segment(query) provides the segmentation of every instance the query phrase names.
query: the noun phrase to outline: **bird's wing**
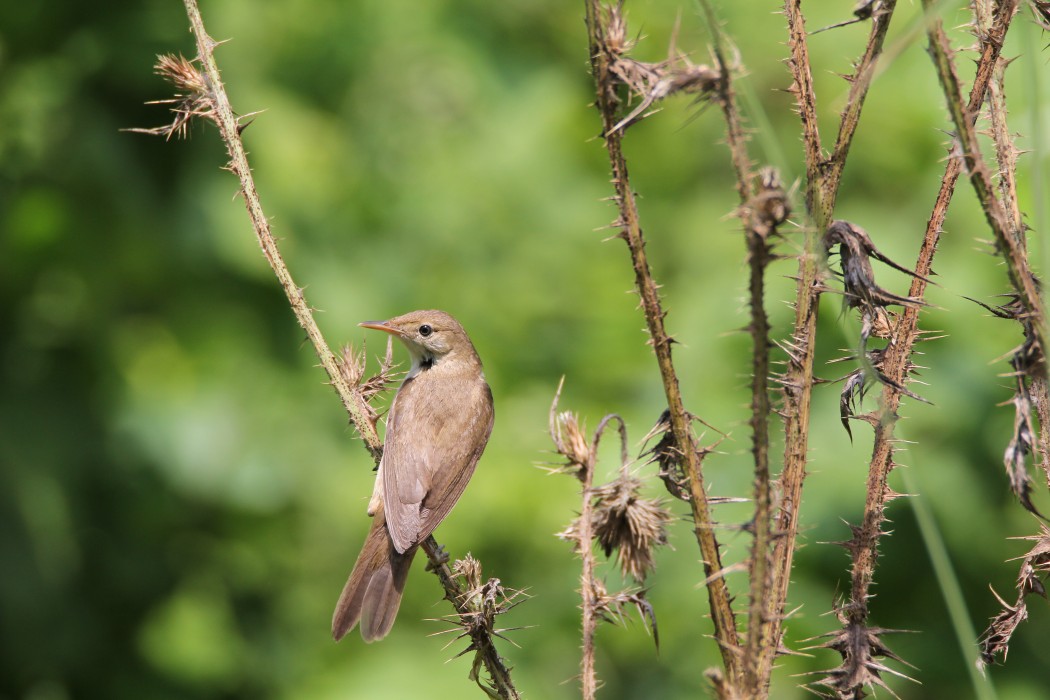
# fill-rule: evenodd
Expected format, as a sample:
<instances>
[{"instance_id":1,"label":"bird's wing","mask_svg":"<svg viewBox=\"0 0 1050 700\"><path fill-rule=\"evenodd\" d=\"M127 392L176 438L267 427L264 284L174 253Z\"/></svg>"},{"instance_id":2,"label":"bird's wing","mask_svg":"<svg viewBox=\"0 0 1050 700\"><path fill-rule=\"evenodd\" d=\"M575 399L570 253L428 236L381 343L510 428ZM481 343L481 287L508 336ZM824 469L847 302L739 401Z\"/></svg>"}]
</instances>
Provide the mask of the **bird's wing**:
<instances>
[{"instance_id":1,"label":"bird's wing","mask_svg":"<svg viewBox=\"0 0 1050 700\"><path fill-rule=\"evenodd\" d=\"M388 531L397 551L402 553L430 535L459 499L486 444L493 422L492 395L483 378L431 377L425 372L406 381L397 394L389 418L383 458L383 487Z\"/></svg>"}]
</instances>

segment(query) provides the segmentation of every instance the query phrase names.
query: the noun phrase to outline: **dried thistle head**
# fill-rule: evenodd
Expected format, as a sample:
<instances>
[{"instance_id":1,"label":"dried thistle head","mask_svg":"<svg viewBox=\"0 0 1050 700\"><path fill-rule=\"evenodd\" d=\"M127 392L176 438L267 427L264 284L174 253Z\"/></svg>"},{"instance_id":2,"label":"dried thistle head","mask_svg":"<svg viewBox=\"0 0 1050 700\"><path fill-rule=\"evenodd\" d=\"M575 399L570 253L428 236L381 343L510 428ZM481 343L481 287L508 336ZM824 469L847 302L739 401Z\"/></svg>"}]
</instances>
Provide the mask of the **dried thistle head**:
<instances>
[{"instance_id":1,"label":"dried thistle head","mask_svg":"<svg viewBox=\"0 0 1050 700\"><path fill-rule=\"evenodd\" d=\"M834 698L857 698L866 697L866 689L882 688L889 690L882 674L888 674L907 680L918 681L887 666L883 659L889 659L911 667L908 663L889 649L882 640L881 635L907 631L872 627L859 622L850 621L844 608L836 607L835 612L843 626L840 630L820 636L828 640L807 649L824 648L831 649L839 653L843 660L839 666L819 673L824 676L810 685L831 689L832 694L821 693L817 688L809 688L821 696Z\"/></svg>"},{"instance_id":2,"label":"dried thistle head","mask_svg":"<svg viewBox=\"0 0 1050 700\"><path fill-rule=\"evenodd\" d=\"M195 116L215 120L211 95L204 77L191 61L182 56L166 55L158 55L154 69L155 73L172 83L177 91L173 99L155 101L153 104L170 104L175 116L171 124L151 129L132 129L132 131L162 135L170 139L172 135L182 138L187 137L189 124Z\"/></svg>"},{"instance_id":3,"label":"dried thistle head","mask_svg":"<svg viewBox=\"0 0 1050 700\"><path fill-rule=\"evenodd\" d=\"M555 417L555 428L554 439L556 450L567 459L569 468L583 468L590 464L592 457L591 447L585 435L585 427L577 415L566 410Z\"/></svg>"},{"instance_id":4,"label":"dried thistle head","mask_svg":"<svg viewBox=\"0 0 1050 700\"><path fill-rule=\"evenodd\" d=\"M623 1L605 6L604 11L605 45L610 54L614 56L620 56L630 51L634 46L635 42L627 38L627 29L625 17L623 11Z\"/></svg>"},{"instance_id":5,"label":"dried thistle head","mask_svg":"<svg viewBox=\"0 0 1050 700\"><path fill-rule=\"evenodd\" d=\"M612 594L608 592L604 584L598 579L594 579L591 583L591 590L596 612L605 621L614 624L624 623L624 609L631 605L637 610L643 622L652 631L655 647L659 648L658 628L654 608L645 596L646 590L632 591L622 591Z\"/></svg>"},{"instance_id":6,"label":"dried thistle head","mask_svg":"<svg viewBox=\"0 0 1050 700\"><path fill-rule=\"evenodd\" d=\"M1050 574L1050 528L1041 523L1039 534L1023 538L1035 542L1034 546L1023 556L1016 583L1017 598L1013 606L1005 601L993 591L1002 608L992 620L980 639L981 652L978 663L982 667L993 663L998 655L1005 662L1012 637L1017 628L1028 616L1026 597L1032 593L1047 598L1045 580Z\"/></svg>"},{"instance_id":7,"label":"dried thistle head","mask_svg":"<svg viewBox=\"0 0 1050 700\"><path fill-rule=\"evenodd\" d=\"M557 453L565 457L567 461L564 470L574 473L582 480L592 465L593 457L593 450L590 443L587 439L585 429L577 415L567 411L558 412L557 408L564 382L563 378L558 387L549 412L549 432Z\"/></svg>"},{"instance_id":8,"label":"dried thistle head","mask_svg":"<svg viewBox=\"0 0 1050 700\"><path fill-rule=\"evenodd\" d=\"M377 373L365 379L366 358L365 351L357 352L352 345L348 345L343 348L340 356L337 360L337 366L340 372L349 385L358 389L363 397L368 413L367 417L374 428L379 415L370 402L374 397L386 391L395 380L397 374L395 370L396 366L393 360L392 343L388 340L385 356L380 361L380 368Z\"/></svg>"},{"instance_id":9,"label":"dried thistle head","mask_svg":"<svg viewBox=\"0 0 1050 700\"><path fill-rule=\"evenodd\" d=\"M191 61L180 55L178 57L168 54L166 55L158 55L154 68L154 72L172 83L176 89L188 95L197 94L202 94L206 92L206 85L202 75L193 65Z\"/></svg>"},{"instance_id":10,"label":"dried thistle head","mask_svg":"<svg viewBox=\"0 0 1050 700\"><path fill-rule=\"evenodd\" d=\"M664 482L669 493L676 498L687 501L690 497L689 484L682 465L683 455L677 444L670 424L670 411L665 409L653 427L645 437L643 444L656 437L660 437L651 449L641 455L648 458L645 464L657 463L659 467L658 475Z\"/></svg>"},{"instance_id":11,"label":"dried thistle head","mask_svg":"<svg viewBox=\"0 0 1050 700\"><path fill-rule=\"evenodd\" d=\"M897 305L908 307L928 306L923 300L893 294L878 286L875 281L871 260L873 258L909 275L929 282L925 278L889 259L877 249L866 232L861 228L843 220L835 220L829 227L824 236L824 246L829 250L837 243L839 250L840 260L846 303L849 308L863 307L868 308L880 306Z\"/></svg>"},{"instance_id":12,"label":"dried thistle head","mask_svg":"<svg viewBox=\"0 0 1050 700\"><path fill-rule=\"evenodd\" d=\"M606 136L619 132L640 119L651 106L667 97L680 93L697 95L697 101L705 100L716 92L721 82L721 73L716 69L706 65L696 65L674 50L675 41L672 37L667 59L659 62L648 62L637 60L628 55L636 43L628 38L621 2L607 7L604 13L604 27L603 48L608 58L608 80L603 81L602 89L613 103L621 102L617 87L621 85L625 86L631 99L638 98L640 103L607 132Z\"/></svg>"},{"instance_id":13,"label":"dried thistle head","mask_svg":"<svg viewBox=\"0 0 1050 700\"><path fill-rule=\"evenodd\" d=\"M660 499L645 499L641 495L642 481L623 470L617 479L592 491L594 502L592 525L594 536L608 558L615 550L618 563L624 575L628 575L642 583L654 566L653 554L656 547L667 543L667 525L673 518Z\"/></svg>"},{"instance_id":14,"label":"dried thistle head","mask_svg":"<svg viewBox=\"0 0 1050 700\"><path fill-rule=\"evenodd\" d=\"M452 568L454 576L462 580L464 585L464 592L457 602L458 613L444 618L453 627L441 633L458 632L453 640L469 638L469 645L458 656L474 651L475 657L471 677L491 696L491 689L478 672L483 664L482 656L491 649L493 635L504 638L503 633L511 630L496 628L495 623L496 617L507 612L528 597L523 591L504 587L499 579L492 578L482 583L482 565L469 554L464 559L455 561Z\"/></svg>"},{"instance_id":15,"label":"dried thistle head","mask_svg":"<svg viewBox=\"0 0 1050 700\"><path fill-rule=\"evenodd\" d=\"M840 419L851 440L853 436L850 425L850 419L859 419L864 420L874 426L878 424L880 417L874 413L858 414L862 401L872 384L876 381L908 397L929 404L927 399L911 391L884 373L885 348L879 348L864 352L863 356L851 355L830 361L830 363L852 360L859 360L859 368L835 381L847 380L840 395ZM909 374L917 367L909 359L905 369L905 375Z\"/></svg>"}]
</instances>

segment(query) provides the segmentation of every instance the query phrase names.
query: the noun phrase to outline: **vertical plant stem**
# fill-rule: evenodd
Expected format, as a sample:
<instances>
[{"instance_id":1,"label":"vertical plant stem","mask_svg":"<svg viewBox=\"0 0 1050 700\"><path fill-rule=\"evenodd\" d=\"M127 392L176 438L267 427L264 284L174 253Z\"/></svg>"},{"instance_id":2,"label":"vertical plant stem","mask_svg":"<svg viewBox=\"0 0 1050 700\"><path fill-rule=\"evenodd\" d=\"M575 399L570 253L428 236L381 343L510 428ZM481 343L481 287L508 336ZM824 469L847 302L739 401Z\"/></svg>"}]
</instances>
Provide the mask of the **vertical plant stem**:
<instances>
[{"instance_id":1,"label":"vertical plant stem","mask_svg":"<svg viewBox=\"0 0 1050 700\"><path fill-rule=\"evenodd\" d=\"M728 588L722 574L721 556L700 465L701 461L681 394L671 355L672 340L663 324L665 316L655 282L652 278L645 250L645 242L621 144L622 131L613 129L617 122L616 111L615 82L609 72L609 58L600 17L601 7L599 0L585 0L591 66L597 94L596 104L601 115L605 144L609 157L620 217L617 223L630 252L635 281L660 373L669 409L672 432L682 454L683 467L689 482L695 535L702 554L714 630L730 685L737 686L739 677L738 637Z\"/></svg>"},{"instance_id":2,"label":"vertical plant stem","mask_svg":"<svg viewBox=\"0 0 1050 700\"><path fill-rule=\"evenodd\" d=\"M887 501L896 495L888 485L888 476L895 466L894 457L895 428L902 393L897 388L907 382L912 351L919 338L918 324L919 306L906 306L884 351L882 371L891 381L883 385L880 420L875 427L874 445L868 473L867 494L863 519L849 545L852 557L850 603L843 609L848 622L857 625L865 624L869 614L870 591L878 554L877 549ZM947 161L939 190L914 267L915 272L908 295L915 299L923 299L945 217L962 167L962 160L952 156ZM1006 13L992 29L1003 34L990 33L985 36L974 82L965 107L967 122L971 128L988 89L1002 46L1002 39L1013 13Z\"/></svg>"},{"instance_id":3,"label":"vertical plant stem","mask_svg":"<svg viewBox=\"0 0 1050 700\"><path fill-rule=\"evenodd\" d=\"M777 536L773 544L772 563L772 592L766 601L762 618L771 626L770 635L775 648L780 644L783 611L789 584L798 528L799 508L807 458L814 357L816 344L816 325L821 289L821 262L817 248L819 235L830 219L830 209L825 209L822 168L823 157L816 112L816 102L806 43L806 35L800 0L788 0L784 6L788 23L790 55L788 62L794 80L792 88L799 109L806 160L805 198L807 211L817 228L806 227L804 250L800 258L796 289L794 330L791 341L784 344L788 359L785 373L781 380L784 392L785 454L779 484L779 506L774 525Z\"/></svg>"},{"instance_id":4,"label":"vertical plant stem","mask_svg":"<svg viewBox=\"0 0 1050 700\"><path fill-rule=\"evenodd\" d=\"M927 30L929 47L955 128L965 166L970 176L970 180L1006 265L1010 281L1018 295L1026 316L1033 324L1041 354L1045 357L1046 339L1046 317L1043 302L1028 264L1026 250L1017 240L1023 232L1014 231L1008 215L995 195L991 177L980 151L972 119L966 104L962 99L959 81L952 59L952 50L941 20L931 14L928 18ZM998 44L1000 49L1011 20L1017 8L1017 0L1005 0L996 6L996 19L989 33L989 41ZM930 0L922 0L925 11L931 12L932 4ZM996 68L993 62L987 69L991 73Z\"/></svg>"},{"instance_id":5,"label":"vertical plant stem","mask_svg":"<svg viewBox=\"0 0 1050 700\"><path fill-rule=\"evenodd\" d=\"M896 5L896 0L881 0L872 18L872 26L868 43L855 71L849 80L850 88L845 108L841 116L839 130L831 155L827 163L827 181L831 203L827 211L833 211L841 179L853 137L859 124L860 115L874 74L878 59L882 53L885 40Z\"/></svg>"},{"instance_id":6,"label":"vertical plant stem","mask_svg":"<svg viewBox=\"0 0 1050 700\"><path fill-rule=\"evenodd\" d=\"M593 450L590 458L581 471L581 513L579 518L578 545L582 561L581 576L582 629L581 684L583 700L593 700L597 690L597 679L595 665L595 635L598 623L596 606L595 575L595 560L592 547L593 535L593 509L592 496L593 476L596 456Z\"/></svg>"},{"instance_id":7,"label":"vertical plant stem","mask_svg":"<svg viewBox=\"0 0 1050 700\"><path fill-rule=\"evenodd\" d=\"M767 694L777 643L771 638L772 628L766 615L771 583L770 555L772 507L769 456L769 416L771 411L769 391L769 366L770 328L764 305L765 286L764 276L771 259L771 249L764 235L755 228L746 208L754 196L751 159L748 152L747 139L734 89L731 70L725 58L719 24L709 0L699 0L713 39L713 50L720 77L716 92L726 125L726 137L736 177L736 187L743 212L749 271L749 297L750 321L748 329L752 340L751 395L750 423L754 469L754 513L751 526L753 536L749 565L750 594L748 624L742 657L742 694L746 697L763 697Z\"/></svg>"},{"instance_id":8,"label":"vertical plant stem","mask_svg":"<svg viewBox=\"0 0 1050 700\"><path fill-rule=\"evenodd\" d=\"M867 45L852 77L848 101L840 120L838 135L831 156L825 160L822 150L801 0L786 0L784 8L788 23L790 56L788 62L794 81L792 87L799 111L806 162L806 206L815 229L807 231L805 250L800 261L795 308L796 314L793 338L786 348L788 355L787 369L784 376L785 456L780 482L780 508L776 523L777 538L773 550L772 592L765 615L771 628L770 638L779 646L782 633L782 622L798 529L798 517L807 456L817 318L823 271L823 253L817 249L821 235L830 223L849 150L895 8L895 0L885 1L874 15Z\"/></svg>"}]
</instances>

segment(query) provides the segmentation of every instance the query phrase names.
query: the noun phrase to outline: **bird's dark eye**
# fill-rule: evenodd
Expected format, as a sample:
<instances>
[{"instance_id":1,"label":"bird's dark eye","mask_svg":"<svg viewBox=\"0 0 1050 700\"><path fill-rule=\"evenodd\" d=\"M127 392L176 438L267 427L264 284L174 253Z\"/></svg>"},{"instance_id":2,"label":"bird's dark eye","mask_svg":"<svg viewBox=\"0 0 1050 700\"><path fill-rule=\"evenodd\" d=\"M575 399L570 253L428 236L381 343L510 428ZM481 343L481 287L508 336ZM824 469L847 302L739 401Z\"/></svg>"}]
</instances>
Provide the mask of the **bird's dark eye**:
<instances>
[{"instance_id":1,"label":"bird's dark eye","mask_svg":"<svg viewBox=\"0 0 1050 700\"><path fill-rule=\"evenodd\" d=\"M433 331L432 327L428 324L424 324L419 327L418 331L421 336L426 337L430 336Z\"/></svg>"}]
</instances>

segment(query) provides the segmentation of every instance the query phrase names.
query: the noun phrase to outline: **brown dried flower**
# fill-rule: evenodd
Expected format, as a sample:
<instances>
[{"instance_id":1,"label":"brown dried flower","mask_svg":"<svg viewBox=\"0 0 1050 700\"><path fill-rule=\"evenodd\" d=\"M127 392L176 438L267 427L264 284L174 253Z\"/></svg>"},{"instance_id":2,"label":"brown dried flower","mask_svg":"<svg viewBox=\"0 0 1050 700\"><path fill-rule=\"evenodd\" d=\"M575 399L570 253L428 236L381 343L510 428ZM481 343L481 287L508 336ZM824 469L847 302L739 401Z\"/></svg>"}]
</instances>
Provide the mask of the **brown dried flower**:
<instances>
[{"instance_id":1,"label":"brown dried flower","mask_svg":"<svg viewBox=\"0 0 1050 700\"><path fill-rule=\"evenodd\" d=\"M894 262L879 251L864 230L846 221L836 219L829 227L824 236L824 246L830 250L834 245L838 244L846 302L849 308L863 307L868 308L891 305L898 305L906 307L919 307L928 305L922 300L893 294L876 285L870 258L874 258L904 273L928 282L929 280Z\"/></svg>"},{"instance_id":2,"label":"brown dried flower","mask_svg":"<svg viewBox=\"0 0 1050 700\"><path fill-rule=\"evenodd\" d=\"M596 612L607 622L615 624L624 623L624 609L632 605L637 611L643 622L652 632L655 646L659 648L658 628L654 608L645 596L646 590L633 591L620 591L611 595L600 580L596 579L592 583L592 592Z\"/></svg>"},{"instance_id":3,"label":"brown dried flower","mask_svg":"<svg viewBox=\"0 0 1050 700\"><path fill-rule=\"evenodd\" d=\"M647 499L640 496L642 481L622 471L620 476L610 483L592 490L594 506L592 511L591 526L593 539L599 543L608 558L616 551L617 562L623 573L642 583L654 566L653 554L656 547L667 543L666 527L673 518L660 499ZM580 521L578 517L558 537L579 546Z\"/></svg>"},{"instance_id":4,"label":"brown dried flower","mask_svg":"<svg viewBox=\"0 0 1050 700\"><path fill-rule=\"evenodd\" d=\"M982 667L995 662L997 655L1005 661L1009 648L1009 644L1016 629L1028 616L1026 597L1033 593L1047 598L1045 579L1050 573L1050 528L1042 523L1040 534L1024 538L1036 543L1023 558L1016 583L1017 597L1015 604L1010 605L993 591L1002 607L1001 611L992 619L989 626L982 635L980 642L981 648L979 663Z\"/></svg>"},{"instance_id":5,"label":"brown dried flower","mask_svg":"<svg viewBox=\"0 0 1050 700\"><path fill-rule=\"evenodd\" d=\"M593 513L593 528L594 536L608 557L617 552L617 561L624 575L629 575L639 582L643 582L654 565L653 554L655 546L667 544L666 528L672 517L659 499L647 499L640 496L642 481L623 470L617 479L593 490L595 505Z\"/></svg>"},{"instance_id":6,"label":"brown dried flower","mask_svg":"<svg viewBox=\"0 0 1050 700\"><path fill-rule=\"evenodd\" d=\"M352 345L348 345L343 348L341 355L337 360L337 367L348 384L359 389L367 407L367 417L374 428L378 419L379 414L369 402L376 396L387 390L396 379L395 364L393 358L392 341L388 339L385 356L380 360L380 368L377 373L365 379L366 357L364 351L356 352Z\"/></svg>"},{"instance_id":7,"label":"brown dried flower","mask_svg":"<svg viewBox=\"0 0 1050 700\"><path fill-rule=\"evenodd\" d=\"M591 447L585 435L586 429L577 415L566 410L552 417L552 436L557 452L567 459L569 468L582 468L590 464L592 457Z\"/></svg>"},{"instance_id":8,"label":"brown dried flower","mask_svg":"<svg viewBox=\"0 0 1050 700\"><path fill-rule=\"evenodd\" d=\"M159 55L154 68L156 73L172 83L177 91L174 97L170 99L154 101L148 104L170 104L174 117L171 124L150 129L128 129L134 132L162 135L169 139L174 135L183 139L187 136L189 124L194 117L202 117L214 120L214 112L211 95L204 77L191 61L182 56L166 55Z\"/></svg>"},{"instance_id":9,"label":"brown dried flower","mask_svg":"<svg viewBox=\"0 0 1050 700\"><path fill-rule=\"evenodd\" d=\"M461 656L472 651L477 652L471 676L482 688L486 688L479 673L482 654L494 635L505 639L503 633L512 630L508 628L501 629L495 626L495 619L522 602L527 596L523 591L505 588L500 580L494 577L482 583L482 568L480 562L468 553L464 559L456 560L452 567L452 574L463 581L464 589L461 600L463 612L446 617L444 621L453 623L453 627L437 634L459 631L454 640L466 638L470 640L468 647L456 656Z\"/></svg>"},{"instance_id":10,"label":"brown dried flower","mask_svg":"<svg viewBox=\"0 0 1050 700\"><path fill-rule=\"evenodd\" d=\"M882 688L889 690L882 674L888 674L917 683L916 680L887 666L883 659L889 659L912 667L888 648L881 638L883 634L903 632L907 630L895 630L868 626L862 623L850 621L842 608L836 608L835 613L844 626L840 630L823 635L828 640L808 649L821 648L832 649L840 654L843 660L841 665L820 673L824 676L811 685L829 688L833 694L829 695L811 687L818 695L834 698L866 698L865 688Z\"/></svg>"}]
</instances>

